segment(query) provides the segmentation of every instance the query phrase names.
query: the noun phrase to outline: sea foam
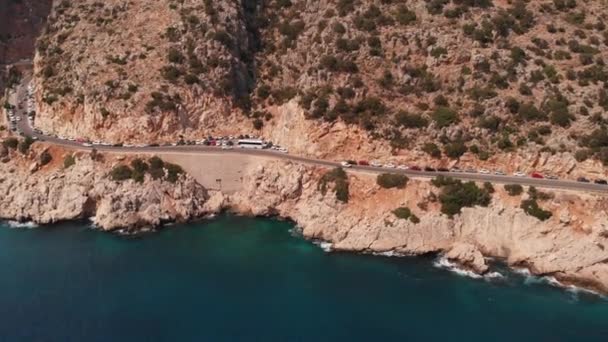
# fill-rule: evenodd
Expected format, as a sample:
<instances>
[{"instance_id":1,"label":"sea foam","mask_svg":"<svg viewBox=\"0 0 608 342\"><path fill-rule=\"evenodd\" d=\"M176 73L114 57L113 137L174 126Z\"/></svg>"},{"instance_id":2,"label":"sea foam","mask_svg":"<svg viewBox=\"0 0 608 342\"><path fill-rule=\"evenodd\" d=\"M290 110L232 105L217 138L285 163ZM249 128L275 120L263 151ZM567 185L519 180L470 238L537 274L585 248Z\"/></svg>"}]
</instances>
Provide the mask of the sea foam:
<instances>
[{"instance_id":1,"label":"sea foam","mask_svg":"<svg viewBox=\"0 0 608 342\"><path fill-rule=\"evenodd\" d=\"M30 221L26 222L11 221L7 221L9 222L6 222L9 228L17 229L20 228L31 229L36 228L39 226L35 223Z\"/></svg>"}]
</instances>

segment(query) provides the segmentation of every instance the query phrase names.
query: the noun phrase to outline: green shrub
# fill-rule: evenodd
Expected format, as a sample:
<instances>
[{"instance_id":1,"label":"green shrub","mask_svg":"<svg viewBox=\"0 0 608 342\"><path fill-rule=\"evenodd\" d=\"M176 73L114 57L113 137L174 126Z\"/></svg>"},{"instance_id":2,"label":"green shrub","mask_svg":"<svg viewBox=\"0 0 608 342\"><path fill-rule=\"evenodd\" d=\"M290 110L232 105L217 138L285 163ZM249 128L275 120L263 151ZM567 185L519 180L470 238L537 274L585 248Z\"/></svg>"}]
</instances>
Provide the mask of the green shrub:
<instances>
[{"instance_id":1,"label":"green shrub","mask_svg":"<svg viewBox=\"0 0 608 342\"><path fill-rule=\"evenodd\" d=\"M415 12L411 11L404 5L399 5L397 8L395 15L395 18L398 23L402 25L408 25L416 21L417 17Z\"/></svg>"},{"instance_id":2,"label":"green shrub","mask_svg":"<svg viewBox=\"0 0 608 342\"><path fill-rule=\"evenodd\" d=\"M44 166L45 165L49 164L52 160L52 155L47 151L45 151L41 153L40 158L40 164Z\"/></svg>"},{"instance_id":3,"label":"green shrub","mask_svg":"<svg viewBox=\"0 0 608 342\"><path fill-rule=\"evenodd\" d=\"M332 170L327 172L321 177L317 186L317 188L324 196L327 192L329 183L333 183L336 199L344 203L347 203L349 199L349 184L347 175L345 171L341 168L336 168Z\"/></svg>"},{"instance_id":4,"label":"green shrub","mask_svg":"<svg viewBox=\"0 0 608 342\"><path fill-rule=\"evenodd\" d=\"M434 143L425 143L422 148L422 150L434 158L441 158L441 151L438 146Z\"/></svg>"},{"instance_id":5,"label":"green shrub","mask_svg":"<svg viewBox=\"0 0 608 342\"><path fill-rule=\"evenodd\" d=\"M64 156L64 163L63 161L64 167L66 169L74 165L75 165L75 157L71 154Z\"/></svg>"},{"instance_id":6,"label":"green shrub","mask_svg":"<svg viewBox=\"0 0 608 342\"><path fill-rule=\"evenodd\" d=\"M398 174L385 173L377 176L377 184L383 188L398 188L400 189L405 188L409 179L406 175Z\"/></svg>"},{"instance_id":7,"label":"green shrub","mask_svg":"<svg viewBox=\"0 0 608 342\"><path fill-rule=\"evenodd\" d=\"M7 148L14 149L16 149L17 148L19 143L18 139L11 137L9 137L3 141L3 146Z\"/></svg>"},{"instance_id":8,"label":"green shrub","mask_svg":"<svg viewBox=\"0 0 608 342\"><path fill-rule=\"evenodd\" d=\"M445 145L444 151L447 156L453 159L456 159L462 156L467 150L467 148L465 144L461 141L455 141Z\"/></svg>"},{"instance_id":9,"label":"green shrub","mask_svg":"<svg viewBox=\"0 0 608 342\"><path fill-rule=\"evenodd\" d=\"M537 218L542 221L544 221L552 217L552 213L539 207L538 202L534 199L528 199L521 202L521 207L528 215L533 216Z\"/></svg>"},{"instance_id":10,"label":"green shrub","mask_svg":"<svg viewBox=\"0 0 608 342\"><path fill-rule=\"evenodd\" d=\"M448 107L441 106L436 108L432 114L432 118L436 123L439 128L447 127L459 121L458 114L453 110Z\"/></svg>"},{"instance_id":11,"label":"green shrub","mask_svg":"<svg viewBox=\"0 0 608 342\"><path fill-rule=\"evenodd\" d=\"M30 146L34 143L34 140L29 136L27 136L24 140L20 142L18 147L19 151L23 154L26 154L29 150Z\"/></svg>"},{"instance_id":12,"label":"green shrub","mask_svg":"<svg viewBox=\"0 0 608 342\"><path fill-rule=\"evenodd\" d=\"M432 184L441 187L442 191L439 196L439 200L442 206L440 211L450 217L460 213L463 207L486 206L491 202L491 195L487 188L480 188L473 182L469 182L463 183L462 181L453 179L449 177L437 177Z\"/></svg>"},{"instance_id":13,"label":"green shrub","mask_svg":"<svg viewBox=\"0 0 608 342\"><path fill-rule=\"evenodd\" d=\"M129 166L125 165L117 165L111 170L110 175L111 179L115 181L122 181L126 180L131 179L133 172L133 171Z\"/></svg>"},{"instance_id":14,"label":"green shrub","mask_svg":"<svg viewBox=\"0 0 608 342\"><path fill-rule=\"evenodd\" d=\"M413 214L409 208L405 207L399 207L392 211L395 216L400 219L408 220L409 219L412 223L416 224L420 222L419 218L415 215Z\"/></svg>"},{"instance_id":15,"label":"green shrub","mask_svg":"<svg viewBox=\"0 0 608 342\"><path fill-rule=\"evenodd\" d=\"M521 185L517 184L508 184L504 185L504 188L510 196L517 196L522 194L523 192L523 188Z\"/></svg>"},{"instance_id":16,"label":"green shrub","mask_svg":"<svg viewBox=\"0 0 608 342\"><path fill-rule=\"evenodd\" d=\"M423 128L428 126L428 120L419 114L411 114L407 112L403 111L399 111L395 116L395 120L396 124L406 128Z\"/></svg>"},{"instance_id":17,"label":"green shrub","mask_svg":"<svg viewBox=\"0 0 608 342\"><path fill-rule=\"evenodd\" d=\"M431 180L431 184L432 184L437 187L440 188L445 186L454 184L454 183L458 181L451 177L440 175L435 178Z\"/></svg>"},{"instance_id":18,"label":"green shrub","mask_svg":"<svg viewBox=\"0 0 608 342\"><path fill-rule=\"evenodd\" d=\"M180 51L175 48L170 48L168 54L168 61L172 63L179 64L183 63L184 60L184 56L183 55Z\"/></svg>"},{"instance_id":19,"label":"green shrub","mask_svg":"<svg viewBox=\"0 0 608 342\"><path fill-rule=\"evenodd\" d=\"M164 163L165 164L164 166L167 171L167 175L166 180L172 183L175 183L178 179L180 174L184 173L183 169L178 165L169 163Z\"/></svg>"}]
</instances>

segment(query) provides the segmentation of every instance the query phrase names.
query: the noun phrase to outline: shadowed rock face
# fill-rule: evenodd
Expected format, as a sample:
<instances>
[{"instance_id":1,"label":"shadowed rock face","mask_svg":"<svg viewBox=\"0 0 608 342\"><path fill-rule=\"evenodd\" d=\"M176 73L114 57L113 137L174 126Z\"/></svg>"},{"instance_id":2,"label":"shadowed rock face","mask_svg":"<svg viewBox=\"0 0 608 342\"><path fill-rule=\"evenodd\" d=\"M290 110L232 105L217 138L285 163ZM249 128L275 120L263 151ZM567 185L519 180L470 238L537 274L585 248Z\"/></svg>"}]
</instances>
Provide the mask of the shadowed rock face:
<instances>
[{"instance_id":1,"label":"shadowed rock face","mask_svg":"<svg viewBox=\"0 0 608 342\"><path fill-rule=\"evenodd\" d=\"M23 59L33 58L35 46L35 41L41 30L51 9L52 4L52 0L0 0L0 66L13 63ZM4 67L0 71L0 92L4 87Z\"/></svg>"}]
</instances>

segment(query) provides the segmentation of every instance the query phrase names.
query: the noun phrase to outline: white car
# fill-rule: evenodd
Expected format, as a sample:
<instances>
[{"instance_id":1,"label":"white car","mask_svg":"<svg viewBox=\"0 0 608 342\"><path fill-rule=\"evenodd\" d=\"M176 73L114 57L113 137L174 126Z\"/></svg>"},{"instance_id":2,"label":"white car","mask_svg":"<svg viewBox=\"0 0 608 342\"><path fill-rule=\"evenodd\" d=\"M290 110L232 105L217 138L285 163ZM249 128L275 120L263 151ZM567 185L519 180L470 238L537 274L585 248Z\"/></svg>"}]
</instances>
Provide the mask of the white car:
<instances>
[{"instance_id":1,"label":"white car","mask_svg":"<svg viewBox=\"0 0 608 342\"><path fill-rule=\"evenodd\" d=\"M409 166L404 165L401 165L397 166L397 169L406 170L410 169L409 168Z\"/></svg>"},{"instance_id":2,"label":"white car","mask_svg":"<svg viewBox=\"0 0 608 342\"><path fill-rule=\"evenodd\" d=\"M386 164L382 167L387 168L395 168L396 166L394 164L390 163L388 164Z\"/></svg>"},{"instance_id":3,"label":"white car","mask_svg":"<svg viewBox=\"0 0 608 342\"><path fill-rule=\"evenodd\" d=\"M286 148L279 148L279 150L277 151L284 153L288 153L288 149Z\"/></svg>"},{"instance_id":4,"label":"white car","mask_svg":"<svg viewBox=\"0 0 608 342\"><path fill-rule=\"evenodd\" d=\"M234 148L230 145L223 145L222 144L221 149L228 150L232 149Z\"/></svg>"},{"instance_id":5,"label":"white car","mask_svg":"<svg viewBox=\"0 0 608 342\"><path fill-rule=\"evenodd\" d=\"M369 164L373 167L380 167L383 165L377 161L373 161Z\"/></svg>"},{"instance_id":6,"label":"white car","mask_svg":"<svg viewBox=\"0 0 608 342\"><path fill-rule=\"evenodd\" d=\"M83 143L82 145L85 147L92 147L93 145L89 143Z\"/></svg>"},{"instance_id":7,"label":"white car","mask_svg":"<svg viewBox=\"0 0 608 342\"><path fill-rule=\"evenodd\" d=\"M348 161L342 161L340 164L342 167L349 168L352 166Z\"/></svg>"},{"instance_id":8,"label":"white car","mask_svg":"<svg viewBox=\"0 0 608 342\"><path fill-rule=\"evenodd\" d=\"M497 170L493 173L496 175L504 176L506 174L501 170Z\"/></svg>"},{"instance_id":9,"label":"white car","mask_svg":"<svg viewBox=\"0 0 608 342\"><path fill-rule=\"evenodd\" d=\"M482 169L478 172L481 174L490 174L490 171L486 169Z\"/></svg>"},{"instance_id":10,"label":"white car","mask_svg":"<svg viewBox=\"0 0 608 342\"><path fill-rule=\"evenodd\" d=\"M525 177L526 175L526 174L520 171L518 171L512 174L515 176L518 177Z\"/></svg>"}]
</instances>

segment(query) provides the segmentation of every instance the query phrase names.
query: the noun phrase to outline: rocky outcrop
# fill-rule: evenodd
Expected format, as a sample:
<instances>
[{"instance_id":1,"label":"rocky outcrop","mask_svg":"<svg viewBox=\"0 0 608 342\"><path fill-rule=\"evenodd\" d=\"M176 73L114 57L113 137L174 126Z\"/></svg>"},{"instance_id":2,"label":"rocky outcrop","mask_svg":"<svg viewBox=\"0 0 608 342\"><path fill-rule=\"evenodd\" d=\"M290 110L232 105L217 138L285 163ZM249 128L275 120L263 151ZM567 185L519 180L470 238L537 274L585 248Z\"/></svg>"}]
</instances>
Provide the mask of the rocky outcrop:
<instances>
[{"instance_id":1,"label":"rocky outcrop","mask_svg":"<svg viewBox=\"0 0 608 342\"><path fill-rule=\"evenodd\" d=\"M16 165L17 161L4 165L0 170L0 193L4 194L0 199L0 218L21 221L32 221L43 224L69 220L91 218L95 225L105 230L125 229L129 230L158 227L164 222L192 220L218 211L217 204L206 204L211 195L190 177L184 174L176 183L160 180L154 180L147 175L142 184L131 180L116 182L108 178L109 165L94 161L87 155L80 155L75 164L65 169L51 165L41 168L34 162L35 168Z\"/></svg>"},{"instance_id":2,"label":"rocky outcrop","mask_svg":"<svg viewBox=\"0 0 608 342\"><path fill-rule=\"evenodd\" d=\"M535 274L553 276L561 280L608 292L608 252L605 248L608 244L608 217L605 210L608 198L601 196L556 192L552 203L546 205L562 212L544 223L519 209L519 202L497 191L489 208L466 208L452 220L440 214L432 202L426 203L426 211L419 205L433 190L427 181L411 181L406 190L384 190L375 185L374 180L366 176L351 176L349 180L351 197L347 205L337 201L330 192L324 196L317 190L318 172L297 165L277 163L269 163L252 169L246 177L244 190L231 198L231 203L238 212L259 215L277 215L290 218L296 222L306 238L323 240L331 243L333 249L362 252L391 252L414 255L429 253L446 253L447 258L479 273L489 271L483 256L503 258L509 265L529 268ZM391 211L400 206L409 206L422 221L418 224L396 218ZM585 219L579 219L575 213L585 212ZM569 219L564 221L564 212L568 212Z\"/></svg>"},{"instance_id":3,"label":"rocky outcrop","mask_svg":"<svg viewBox=\"0 0 608 342\"><path fill-rule=\"evenodd\" d=\"M489 267L486 263L484 258L480 251L472 244L458 242L447 252L446 256L449 260L458 262L465 267L474 271L474 272L482 274L488 271Z\"/></svg>"}]
</instances>

